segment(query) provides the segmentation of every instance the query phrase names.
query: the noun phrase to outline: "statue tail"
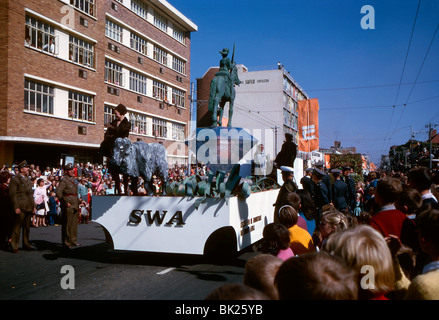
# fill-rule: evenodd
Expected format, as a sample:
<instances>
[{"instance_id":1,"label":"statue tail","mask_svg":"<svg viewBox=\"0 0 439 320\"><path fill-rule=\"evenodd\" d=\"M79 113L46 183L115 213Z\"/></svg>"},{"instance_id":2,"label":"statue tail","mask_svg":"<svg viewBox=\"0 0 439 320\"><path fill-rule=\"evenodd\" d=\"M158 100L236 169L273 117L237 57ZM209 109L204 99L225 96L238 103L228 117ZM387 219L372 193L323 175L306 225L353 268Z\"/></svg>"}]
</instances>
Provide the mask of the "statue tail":
<instances>
[{"instance_id":1,"label":"statue tail","mask_svg":"<svg viewBox=\"0 0 439 320\"><path fill-rule=\"evenodd\" d=\"M214 98L217 90L217 77L215 77L211 82L210 87L209 100L208 111L211 112L213 111Z\"/></svg>"}]
</instances>

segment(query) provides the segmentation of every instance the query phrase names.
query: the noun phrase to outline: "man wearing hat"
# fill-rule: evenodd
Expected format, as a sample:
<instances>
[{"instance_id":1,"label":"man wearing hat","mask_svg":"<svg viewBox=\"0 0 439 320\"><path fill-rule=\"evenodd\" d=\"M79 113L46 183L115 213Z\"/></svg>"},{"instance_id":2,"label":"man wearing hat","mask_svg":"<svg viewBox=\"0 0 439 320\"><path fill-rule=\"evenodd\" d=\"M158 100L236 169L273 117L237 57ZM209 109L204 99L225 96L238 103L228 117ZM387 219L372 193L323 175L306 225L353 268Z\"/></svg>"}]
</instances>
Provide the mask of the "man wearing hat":
<instances>
[{"instance_id":1,"label":"man wearing hat","mask_svg":"<svg viewBox=\"0 0 439 320\"><path fill-rule=\"evenodd\" d=\"M279 210L282 206L286 205L285 198L288 193L293 192L297 192L298 188L296 184L293 179L294 179L294 169L291 167L285 166L280 167L280 168L282 172L282 178L284 183L279 191L278 196L276 200L274 214L274 222L277 223L278 221L278 214Z\"/></svg>"},{"instance_id":2,"label":"man wearing hat","mask_svg":"<svg viewBox=\"0 0 439 320\"><path fill-rule=\"evenodd\" d=\"M314 196L315 205L318 211L317 224L321 223L320 222L321 217L322 213L322 207L330 203L329 198L329 192L326 186L323 182L323 177L327 176L327 174L323 171L317 168L314 168L312 175L312 180L314 181L315 185L315 193L314 191L315 198Z\"/></svg>"},{"instance_id":3,"label":"man wearing hat","mask_svg":"<svg viewBox=\"0 0 439 320\"><path fill-rule=\"evenodd\" d=\"M31 219L32 214L35 213L35 204L33 194L32 184L29 178L29 166L26 161L23 161L17 165L19 171L18 174L11 178L9 186L9 196L11 200L15 214L11 238L11 248L13 253L18 253L20 236L20 232L22 229L23 239L23 250L31 250L35 249L29 242Z\"/></svg>"},{"instance_id":4,"label":"man wearing hat","mask_svg":"<svg viewBox=\"0 0 439 320\"><path fill-rule=\"evenodd\" d=\"M327 190L328 190L328 198L330 204L332 201L332 188L330 179L329 175L326 174L324 168L324 162L322 161L318 161L320 162L315 163L315 167L324 173L324 175L322 179L322 181L325 185Z\"/></svg>"},{"instance_id":5,"label":"man wearing hat","mask_svg":"<svg viewBox=\"0 0 439 320\"><path fill-rule=\"evenodd\" d=\"M285 137L285 141L282 146L281 150L277 155L275 159L276 167L279 168L282 166L286 166L294 168L294 162L296 158L297 154L297 145L293 142L293 138L292 134L286 132Z\"/></svg>"},{"instance_id":6,"label":"man wearing hat","mask_svg":"<svg viewBox=\"0 0 439 320\"><path fill-rule=\"evenodd\" d=\"M355 182L351 176L351 174L352 168L348 167L349 166L345 166L343 167L342 168L342 173L344 177L344 180L347 185L348 191L348 198L349 196L348 204L349 208L353 211L355 207L356 203L356 186Z\"/></svg>"},{"instance_id":7,"label":"man wearing hat","mask_svg":"<svg viewBox=\"0 0 439 320\"><path fill-rule=\"evenodd\" d=\"M348 206L349 201L348 188L346 183L342 180L341 179L341 170L336 168L331 170L331 172L334 178L334 182L332 186L332 202L335 208L339 211L345 213Z\"/></svg>"},{"instance_id":8,"label":"man wearing hat","mask_svg":"<svg viewBox=\"0 0 439 320\"><path fill-rule=\"evenodd\" d=\"M77 182L74 177L73 165L70 163L64 167L65 176L60 182L56 190L56 195L60 201L61 205L62 237L62 244L64 248L68 248L81 245L77 243L77 232L78 218L79 202Z\"/></svg>"},{"instance_id":9,"label":"man wearing hat","mask_svg":"<svg viewBox=\"0 0 439 320\"><path fill-rule=\"evenodd\" d=\"M305 171L305 175L301 178L300 182L302 185L303 189L309 192L312 197L313 197L314 189L314 183L312 180L312 173L313 169L312 168L308 168L303 171Z\"/></svg>"}]
</instances>

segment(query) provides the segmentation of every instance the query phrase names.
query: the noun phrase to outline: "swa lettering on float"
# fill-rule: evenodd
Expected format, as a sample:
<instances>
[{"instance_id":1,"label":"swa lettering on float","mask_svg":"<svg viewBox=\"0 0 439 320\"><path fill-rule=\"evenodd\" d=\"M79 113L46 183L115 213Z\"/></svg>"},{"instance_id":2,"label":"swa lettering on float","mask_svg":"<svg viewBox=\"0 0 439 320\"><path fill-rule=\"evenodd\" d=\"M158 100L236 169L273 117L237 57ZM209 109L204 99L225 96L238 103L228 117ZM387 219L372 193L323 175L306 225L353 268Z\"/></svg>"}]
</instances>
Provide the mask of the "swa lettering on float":
<instances>
[{"instance_id":1,"label":"swa lettering on float","mask_svg":"<svg viewBox=\"0 0 439 320\"><path fill-rule=\"evenodd\" d=\"M143 217L148 225L151 225L155 223L159 226L165 222L165 226L171 226L175 224L177 226L181 226L185 225L183 218L182 211L176 211L169 219L168 211L162 211L156 210L153 214L153 210L144 210L136 209L131 211L129 218L128 225L135 226L141 223Z\"/></svg>"}]
</instances>

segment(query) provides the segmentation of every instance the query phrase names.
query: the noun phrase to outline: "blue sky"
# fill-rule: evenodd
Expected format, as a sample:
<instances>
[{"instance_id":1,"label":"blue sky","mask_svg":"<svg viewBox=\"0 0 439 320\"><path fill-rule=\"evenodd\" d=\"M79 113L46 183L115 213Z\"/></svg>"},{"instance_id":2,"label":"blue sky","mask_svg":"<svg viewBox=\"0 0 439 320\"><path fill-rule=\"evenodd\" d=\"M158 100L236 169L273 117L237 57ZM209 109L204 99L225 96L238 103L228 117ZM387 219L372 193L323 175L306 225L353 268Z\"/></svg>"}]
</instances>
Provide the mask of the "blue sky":
<instances>
[{"instance_id":1,"label":"blue sky","mask_svg":"<svg viewBox=\"0 0 439 320\"><path fill-rule=\"evenodd\" d=\"M356 146L358 152L368 154L377 165L382 154L388 153L389 146L406 143L410 139L412 127L417 140L427 140L426 123L439 124L439 31L433 36L439 23L439 0L423 0L420 5L408 55L407 51L413 28L419 0L398 1L388 0L375 1L363 0L274 0L270 2L255 0L216 1L210 0L169 0L169 2L198 26L197 32L192 33L191 54L191 79L194 83L210 66L217 66L220 59L219 51L226 46L231 49L236 42L236 62L254 68L277 65L280 61L311 98L319 98L320 146L328 149L336 139L345 147ZM371 5L375 12L375 29L362 30L360 23L365 14L360 13L364 5Z\"/></svg>"}]
</instances>

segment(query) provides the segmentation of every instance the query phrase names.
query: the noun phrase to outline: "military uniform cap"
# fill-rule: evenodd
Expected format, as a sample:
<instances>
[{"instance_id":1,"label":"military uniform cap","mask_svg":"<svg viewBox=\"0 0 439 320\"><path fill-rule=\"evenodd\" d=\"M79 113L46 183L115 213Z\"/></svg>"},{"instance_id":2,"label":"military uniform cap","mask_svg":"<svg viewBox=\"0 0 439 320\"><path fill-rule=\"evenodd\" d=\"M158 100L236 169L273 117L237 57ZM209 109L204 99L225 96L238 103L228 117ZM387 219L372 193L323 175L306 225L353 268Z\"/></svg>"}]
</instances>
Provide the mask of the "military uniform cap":
<instances>
[{"instance_id":1,"label":"military uniform cap","mask_svg":"<svg viewBox=\"0 0 439 320\"><path fill-rule=\"evenodd\" d=\"M19 168L17 169L20 169L24 167L29 167L29 166L26 160L25 160L21 162L20 162L17 167Z\"/></svg>"},{"instance_id":2,"label":"military uniform cap","mask_svg":"<svg viewBox=\"0 0 439 320\"><path fill-rule=\"evenodd\" d=\"M305 169L305 172L309 172L313 170L313 168L309 168Z\"/></svg>"},{"instance_id":3,"label":"military uniform cap","mask_svg":"<svg viewBox=\"0 0 439 320\"><path fill-rule=\"evenodd\" d=\"M348 166L344 166L342 167L343 171L347 170L351 170L352 168Z\"/></svg>"},{"instance_id":4,"label":"military uniform cap","mask_svg":"<svg viewBox=\"0 0 439 320\"><path fill-rule=\"evenodd\" d=\"M337 173L335 174L340 173L341 173L341 170L337 168L331 170L332 173Z\"/></svg>"},{"instance_id":5,"label":"military uniform cap","mask_svg":"<svg viewBox=\"0 0 439 320\"><path fill-rule=\"evenodd\" d=\"M318 161L320 162L317 162L313 165L318 166L324 166L324 162L322 161Z\"/></svg>"},{"instance_id":6,"label":"military uniform cap","mask_svg":"<svg viewBox=\"0 0 439 320\"><path fill-rule=\"evenodd\" d=\"M294 169L292 167L286 166L281 166L280 169L282 172L294 172Z\"/></svg>"},{"instance_id":7,"label":"military uniform cap","mask_svg":"<svg viewBox=\"0 0 439 320\"><path fill-rule=\"evenodd\" d=\"M313 173L314 173L321 176L325 176L326 174L325 172L316 168L314 168Z\"/></svg>"}]
</instances>

